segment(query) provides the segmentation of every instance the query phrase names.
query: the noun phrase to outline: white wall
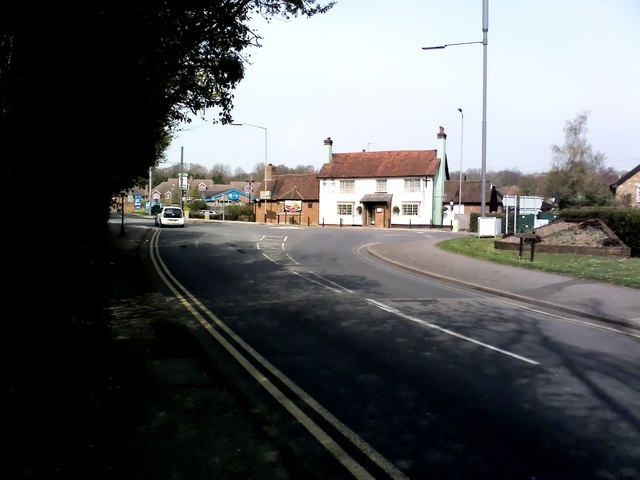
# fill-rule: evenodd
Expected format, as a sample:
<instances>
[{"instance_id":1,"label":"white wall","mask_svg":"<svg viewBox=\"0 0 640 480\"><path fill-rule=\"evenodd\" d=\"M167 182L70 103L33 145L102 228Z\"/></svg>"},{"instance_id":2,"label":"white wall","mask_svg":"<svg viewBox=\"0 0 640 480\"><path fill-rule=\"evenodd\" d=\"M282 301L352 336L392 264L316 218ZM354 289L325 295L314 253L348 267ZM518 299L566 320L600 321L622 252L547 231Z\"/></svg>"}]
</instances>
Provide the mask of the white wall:
<instances>
[{"instance_id":1,"label":"white wall","mask_svg":"<svg viewBox=\"0 0 640 480\"><path fill-rule=\"evenodd\" d=\"M364 195L376 193L376 178L355 179L354 187L354 193L340 193L340 179L330 180L321 179L319 194L319 224L339 225L341 217L344 224L362 225L362 215L357 214L357 207L361 205L360 201ZM414 224L430 224L432 219L433 205L433 182L431 178L427 181L422 176L420 192L404 192L404 177L402 178L387 178L387 193L392 194L391 213L394 206L398 206L400 214L392 216L392 223L405 225ZM419 202L419 216L403 216L402 214L402 202ZM338 216L337 211L337 203L353 203L353 216Z\"/></svg>"}]
</instances>

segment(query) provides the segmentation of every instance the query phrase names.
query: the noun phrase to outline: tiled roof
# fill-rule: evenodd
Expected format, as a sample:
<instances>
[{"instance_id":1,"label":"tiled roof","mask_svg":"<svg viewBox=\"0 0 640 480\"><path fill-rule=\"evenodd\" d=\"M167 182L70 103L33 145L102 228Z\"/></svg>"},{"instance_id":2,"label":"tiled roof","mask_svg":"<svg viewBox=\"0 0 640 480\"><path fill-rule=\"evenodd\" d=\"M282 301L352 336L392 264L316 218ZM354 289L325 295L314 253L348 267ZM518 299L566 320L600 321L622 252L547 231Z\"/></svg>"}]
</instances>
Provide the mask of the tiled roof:
<instances>
[{"instance_id":1,"label":"tiled roof","mask_svg":"<svg viewBox=\"0 0 640 480\"><path fill-rule=\"evenodd\" d=\"M397 177L435 176L439 163L435 150L407 150L405 151L391 151L344 153L333 154L331 163L323 164L317 178L374 178Z\"/></svg>"},{"instance_id":2,"label":"tiled roof","mask_svg":"<svg viewBox=\"0 0 640 480\"><path fill-rule=\"evenodd\" d=\"M308 201L319 200L319 181L316 173L310 174L286 174L274 176L272 181L269 185L274 185L271 187L272 193L271 198L274 200L303 200Z\"/></svg>"},{"instance_id":3,"label":"tiled roof","mask_svg":"<svg viewBox=\"0 0 640 480\"><path fill-rule=\"evenodd\" d=\"M461 203L469 205L470 204L476 204L480 205L482 201L481 197L482 185L482 181L462 181ZM459 187L460 183L459 180L450 180L445 182L445 194L442 202L446 204L452 201L457 204L459 201ZM492 185L490 181L485 181L485 201L487 205L490 201L491 189ZM497 191L498 202L502 202L503 194Z\"/></svg>"},{"instance_id":4,"label":"tiled roof","mask_svg":"<svg viewBox=\"0 0 640 480\"><path fill-rule=\"evenodd\" d=\"M208 189L203 192L206 197L212 196L231 189L230 185L220 184L212 184Z\"/></svg>"},{"instance_id":5,"label":"tiled roof","mask_svg":"<svg viewBox=\"0 0 640 480\"><path fill-rule=\"evenodd\" d=\"M619 186L624 183L633 176L640 171L640 164L631 170L621 177L616 181L614 183L610 184L610 189L615 191L615 190Z\"/></svg>"},{"instance_id":6,"label":"tiled roof","mask_svg":"<svg viewBox=\"0 0 640 480\"><path fill-rule=\"evenodd\" d=\"M498 188L498 191L504 196L512 196L519 195L520 191L520 187L517 185L512 185L508 186L503 186Z\"/></svg>"},{"instance_id":7,"label":"tiled roof","mask_svg":"<svg viewBox=\"0 0 640 480\"><path fill-rule=\"evenodd\" d=\"M232 188L237 190L240 191L244 191L245 188L247 184L247 181L232 181L228 183L228 188ZM254 181L250 183L252 187L254 192L258 192L261 187L262 183L262 182L258 181Z\"/></svg>"}]
</instances>

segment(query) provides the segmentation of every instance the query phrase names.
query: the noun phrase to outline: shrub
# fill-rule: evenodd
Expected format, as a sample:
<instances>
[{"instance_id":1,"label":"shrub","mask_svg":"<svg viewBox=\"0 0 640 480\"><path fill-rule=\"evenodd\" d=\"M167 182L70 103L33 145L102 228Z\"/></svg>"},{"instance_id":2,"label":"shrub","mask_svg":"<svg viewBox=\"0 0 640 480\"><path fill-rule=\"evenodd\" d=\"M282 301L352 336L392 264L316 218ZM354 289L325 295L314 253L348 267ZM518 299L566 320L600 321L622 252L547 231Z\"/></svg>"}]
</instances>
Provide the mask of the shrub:
<instances>
[{"instance_id":1,"label":"shrub","mask_svg":"<svg viewBox=\"0 0 640 480\"><path fill-rule=\"evenodd\" d=\"M204 210L208 209L207 203L202 200L199 199L195 200L189 201L187 205L188 209L193 211Z\"/></svg>"},{"instance_id":2,"label":"shrub","mask_svg":"<svg viewBox=\"0 0 640 480\"><path fill-rule=\"evenodd\" d=\"M225 220L247 220L253 218L253 205L230 205L225 208Z\"/></svg>"},{"instance_id":3,"label":"shrub","mask_svg":"<svg viewBox=\"0 0 640 480\"><path fill-rule=\"evenodd\" d=\"M470 216L469 231L472 232L477 232L478 230L478 219L480 215L478 213L472 212L471 212Z\"/></svg>"}]
</instances>

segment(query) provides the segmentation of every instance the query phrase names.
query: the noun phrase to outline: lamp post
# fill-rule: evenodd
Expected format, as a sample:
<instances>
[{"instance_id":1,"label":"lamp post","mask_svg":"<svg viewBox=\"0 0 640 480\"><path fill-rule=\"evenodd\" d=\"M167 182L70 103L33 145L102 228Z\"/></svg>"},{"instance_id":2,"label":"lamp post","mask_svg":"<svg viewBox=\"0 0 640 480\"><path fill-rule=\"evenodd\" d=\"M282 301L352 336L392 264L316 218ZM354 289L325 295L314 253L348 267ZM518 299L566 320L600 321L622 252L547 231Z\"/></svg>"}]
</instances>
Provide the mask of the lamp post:
<instances>
[{"instance_id":1,"label":"lamp post","mask_svg":"<svg viewBox=\"0 0 640 480\"><path fill-rule=\"evenodd\" d=\"M483 101L482 128L482 154L481 201L481 217L485 216L486 191L485 187L486 183L486 123L487 71L487 56L488 34L488 0L483 0L483 21L482 25L483 35Z\"/></svg>"},{"instance_id":2,"label":"lamp post","mask_svg":"<svg viewBox=\"0 0 640 480\"><path fill-rule=\"evenodd\" d=\"M458 214L458 231L460 228L460 223L461 225L460 219L462 210L461 209L461 202L462 180L462 176L463 154L463 135L464 119L464 115L462 109L457 108L461 115L461 141L460 160L459 183L459 192L458 205L459 209Z\"/></svg>"},{"instance_id":3,"label":"lamp post","mask_svg":"<svg viewBox=\"0 0 640 480\"><path fill-rule=\"evenodd\" d=\"M184 184L183 185L184 179L184 147L181 147L181 159L180 163L181 167L180 169L181 171L179 181L180 207L184 212L183 199L183 194L184 194L183 190Z\"/></svg>"},{"instance_id":4,"label":"lamp post","mask_svg":"<svg viewBox=\"0 0 640 480\"><path fill-rule=\"evenodd\" d=\"M149 167L149 178L148 187L149 191L148 196L149 212L149 216L152 216L151 208L152 206L152 202L151 198L152 192L152 167Z\"/></svg>"},{"instance_id":5,"label":"lamp post","mask_svg":"<svg viewBox=\"0 0 640 480\"><path fill-rule=\"evenodd\" d=\"M448 44L430 47L423 47L422 50L428 50L443 49L449 46L476 44L483 44L483 97L482 130L482 153L481 186L481 217L485 217L485 212L486 194L485 190L486 178L486 132L487 78L487 56L488 34L488 0L483 0L483 18L482 22L483 40L475 42L467 42Z\"/></svg>"},{"instance_id":6,"label":"lamp post","mask_svg":"<svg viewBox=\"0 0 640 480\"><path fill-rule=\"evenodd\" d=\"M247 123L232 123L231 126L249 126L261 129L264 131L264 186L263 191L268 191L267 180L268 182L267 175L267 128L260 126ZM264 201L264 214L265 222L266 224L267 206L267 200L265 196Z\"/></svg>"}]
</instances>

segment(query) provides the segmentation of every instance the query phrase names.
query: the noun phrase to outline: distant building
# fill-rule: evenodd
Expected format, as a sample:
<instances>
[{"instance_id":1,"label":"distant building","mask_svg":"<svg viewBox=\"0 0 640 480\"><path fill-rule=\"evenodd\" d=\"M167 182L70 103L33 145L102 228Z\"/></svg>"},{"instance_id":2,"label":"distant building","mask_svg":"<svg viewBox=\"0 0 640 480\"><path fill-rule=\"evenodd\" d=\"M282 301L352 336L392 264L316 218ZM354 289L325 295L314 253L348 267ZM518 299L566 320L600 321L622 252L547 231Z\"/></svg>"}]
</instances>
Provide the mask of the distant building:
<instances>
[{"instance_id":1,"label":"distant building","mask_svg":"<svg viewBox=\"0 0 640 480\"><path fill-rule=\"evenodd\" d=\"M638 165L618 180L610 185L610 189L614 194L617 205L624 206L629 206L635 208L640 208L640 165Z\"/></svg>"},{"instance_id":2,"label":"distant building","mask_svg":"<svg viewBox=\"0 0 640 480\"><path fill-rule=\"evenodd\" d=\"M318 175L319 183L319 222L323 224L388 228L392 226L439 226L443 224L443 207L444 185L448 175L446 152L446 134L441 126L437 138L437 148L433 150L411 150L344 153L333 153L333 142L331 138L324 140L325 162Z\"/></svg>"}]
</instances>

